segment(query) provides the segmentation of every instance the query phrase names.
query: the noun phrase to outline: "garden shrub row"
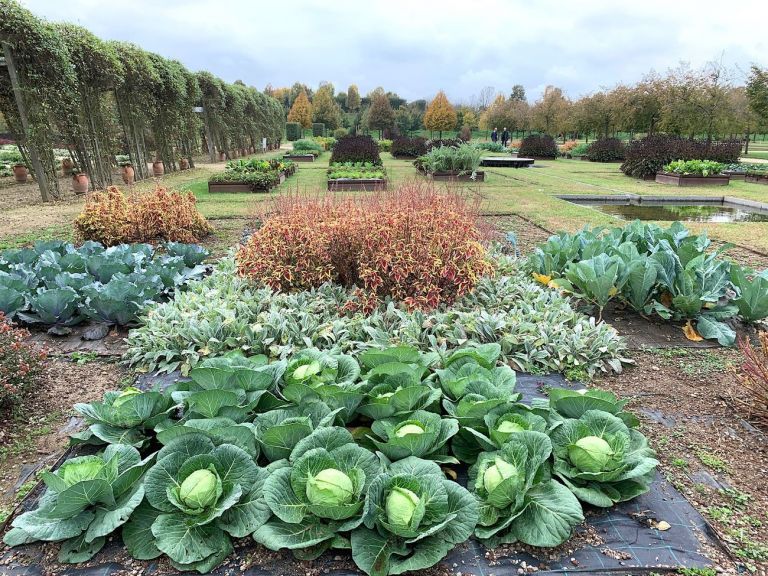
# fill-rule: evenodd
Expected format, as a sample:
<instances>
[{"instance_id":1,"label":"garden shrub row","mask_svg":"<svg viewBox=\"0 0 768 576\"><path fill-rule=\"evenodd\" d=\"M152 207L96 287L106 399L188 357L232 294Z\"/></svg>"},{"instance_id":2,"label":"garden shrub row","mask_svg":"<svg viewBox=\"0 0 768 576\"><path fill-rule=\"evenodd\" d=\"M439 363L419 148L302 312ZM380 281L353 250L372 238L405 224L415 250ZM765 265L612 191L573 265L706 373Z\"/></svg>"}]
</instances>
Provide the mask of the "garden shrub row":
<instances>
[{"instance_id":1,"label":"garden shrub row","mask_svg":"<svg viewBox=\"0 0 768 576\"><path fill-rule=\"evenodd\" d=\"M70 458L59 469L41 474L47 488L37 509L18 515L3 540L10 547L40 540L60 542L60 562L88 562L118 529L129 554L144 561L166 556L177 570L212 571L233 552L232 538L250 537L271 550L290 549L301 559L313 559L332 547L350 548L355 565L371 576L380 576L430 568L472 535L490 547L513 541L542 548L561 545L584 518L582 503L605 508L648 491L658 463L633 414L624 411L625 402L604 391L549 390L549 400L530 405L519 402L514 371L498 363L503 348L497 343L462 348L450 354L426 354L404 346L369 350L355 357L308 348L283 361L271 362L263 355L245 357L241 352L207 360L190 372L190 379L161 390L108 392L102 401L74 406L90 426L71 440L104 448L95 454ZM470 464L466 487L446 477L440 465ZM364 432L354 436L345 425Z\"/></svg>"},{"instance_id":2,"label":"garden shrub row","mask_svg":"<svg viewBox=\"0 0 768 576\"><path fill-rule=\"evenodd\" d=\"M375 140L369 136L363 135L348 135L338 140L334 146L330 160L330 164L350 162L367 162L378 166L382 164L379 148Z\"/></svg>"},{"instance_id":3,"label":"garden shrub row","mask_svg":"<svg viewBox=\"0 0 768 576\"><path fill-rule=\"evenodd\" d=\"M67 328L88 319L102 323L123 325L134 324L148 302L161 299L168 296L191 280L200 278L206 270L202 263L208 255L207 250L195 244L165 243L163 255L147 244L125 244L107 248L98 243L87 241L79 247L60 241L40 241L32 248L10 249L0 252L0 313L29 323L50 326L54 332L65 332Z\"/></svg>"},{"instance_id":4,"label":"garden shrub row","mask_svg":"<svg viewBox=\"0 0 768 576\"><path fill-rule=\"evenodd\" d=\"M714 339L726 346L735 342L735 333L726 320L737 316L746 322L754 322L768 317L768 270L759 273L722 258L720 250L710 250L711 242L704 233L694 237L679 221L666 228L636 221L623 228L601 229L585 229L575 234L562 232L552 237L529 257L527 265L538 281L567 291L583 301L601 310L611 301L618 301L643 315L654 315L667 321L686 321L685 332L690 339Z\"/></svg>"},{"instance_id":5,"label":"garden shrub row","mask_svg":"<svg viewBox=\"0 0 768 576\"><path fill-rule=\"evenodd\" d=\"M628 143L626 150L626 157L621 167L622 172L629 176L640 178L652 178L666 165L675 160L710 160L726 164L737 163L741 152L741 141L733 141L715 142L687 139L681 137L661 134L656 134Z\"/></svg>"},{"instance_id":6,"label":"garden shrub row","mask_svg":"<svg viewBox=\"0 0 768 576\"><path fill-rule=\"evenodd\" d=\"M170 242L197 243L213 231L203 215L196 209L196 198L191 192L183 193L158 186L152 192L123 194L118 188L112 186L103 191L95 192L87 197L83 210L74 223L76 241L93 241L108 246L137 242L152 243L165 241Z\"/></svg>"},{"instance_id":7,"label":"garden shrub row","mask_svg":"<svg viewBox=\"0 0 768 576\"><path fill-rule=\"evenodd\" d=\"M409 308L433 308L442 303L449 303L472 290L477 277L488 271L476 207L458 195L438 193L434 188L414 183L402 186L397 191L372 197L352 198L327 195L316 197L285 195L275 199L261 226L241 248L237 256L240 273L275 289L284 291L315 288L329 281L348 288L358 286L354 305L370 311L386 297L402 302ZM345 138L339 141L334 151L345 150Z\"/></svg>"},{"instance_id":8,"label":"garden shrub row","mask_svg":"<svg viewBox=\"0 0 768 576\"><path fill-rule=\"evenodd\" d=\"M556 159L558 155L558 149L553 137L548 135L540 135L536 134L527 136L522 139L518 152L518 156L522 158L526 157L538 159Z\"/></svg>"},{"instance_id":9,"label":"garden shrub row","mask_svg":"<svg viewBox=\"0 0 768 576\"><path fill-rule=\"evenodd\" d=\"M591 143L587 149L586 153L590 161L595 162L605 162L624 161L626 153L626 147L624 143L617 138L602 138ZM573 154L578 146L571 149Z\"/></svg>"},{"instance_id":10,"label":"garden shrub row","mask_svg":"<svg viewBox=\"0 0 768 576\"><path fill-rule=\"evenodd\" d=\"M286 125L286 137L288 141L292 142L301 139L303 130L301 124L296 122L287 122Z\"/></svg>"},{"instance_id":11,"label":"garden shrub row","mask_svg":"<svg viewBox=\"0 0 768 576\"><path fill-rule=\"evenodd\" d=\"M398 137L393 139L390 151L393 157L398 158L416 158L423 155L427 152L426 139L421 137L416 137L412 138L406 137Z\"/></svg>"}]
</instances>

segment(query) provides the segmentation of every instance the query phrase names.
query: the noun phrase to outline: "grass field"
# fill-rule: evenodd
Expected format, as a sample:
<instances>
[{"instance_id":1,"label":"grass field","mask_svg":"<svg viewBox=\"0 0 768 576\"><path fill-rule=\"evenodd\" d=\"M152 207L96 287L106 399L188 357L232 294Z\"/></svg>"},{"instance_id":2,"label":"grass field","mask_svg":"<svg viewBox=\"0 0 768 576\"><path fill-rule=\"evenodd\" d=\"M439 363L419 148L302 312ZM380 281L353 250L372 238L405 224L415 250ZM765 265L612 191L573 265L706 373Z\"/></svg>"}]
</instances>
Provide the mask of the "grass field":
<instances>
[{"instance_id":1,"label":"grass field","mask_svg":"<svg viewBox=\"0 0 768 576\"><path fill-rule=\"evenodd\" d=\"M683 189L626 177L620 172L618 164L605 164L563 159L552 161L537 161L535 167L527 169L501 168L486 169L486 182L462 185L461 188L481 195L483 211L487 213L513 213L524 217L550 231L579 229L585 225L620 225L622 220L588 207L580 206L558 199L556 195L577 194L627 194L734 196L768 203L768 186L735 181L727 187L695 187ZM297 173L270 194L231 193L227 194L208 194L207 177L215 171L223 169L223 164L202 164L194 171L172 174L163 178L162 184L195 193L200 211L212 222L217 231L215 239L208 243L217 252L221 252L238 241L259 203L268 201L272 194L290 190L306 192L326 189L326 170L331 153L324 153L315 163L300 163ZM82 204L82 198L72 198L69 202L47 205L35 204L4 210L4 222L11 224L0 231L0 248L27 244L39 238L70 238L72 229L71 224ZM711 237L768 254L768 223L692 223L688 226L698 231L706 230ZM399 160L384 152L382 158L392 186L411 180L423 179L408 160ZM154 186L153 181L136 184L135 189L145 189ZM33 185L29 185L32 195L36 193Z\"/></svg>"}]
</instances>

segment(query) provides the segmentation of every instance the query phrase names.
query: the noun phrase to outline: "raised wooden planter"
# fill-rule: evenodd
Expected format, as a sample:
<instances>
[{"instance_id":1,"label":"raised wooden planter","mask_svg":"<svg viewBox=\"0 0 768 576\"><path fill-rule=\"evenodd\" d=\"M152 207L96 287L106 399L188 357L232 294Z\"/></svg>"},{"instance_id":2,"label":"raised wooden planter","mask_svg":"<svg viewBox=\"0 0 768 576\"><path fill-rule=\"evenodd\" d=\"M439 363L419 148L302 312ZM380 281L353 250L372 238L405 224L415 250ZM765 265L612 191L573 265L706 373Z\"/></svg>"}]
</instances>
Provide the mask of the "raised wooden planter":
<instances>
[{"instance_id":1,"label":"raised wooden planter","mask_svg":"<svg viewBox=\"0 0 768 576\"><path fill-rule=\"evenodd\" d=\"M514 158L502 156L497 157L485 157L481 159L480 165L484 167L511 167L515 168L528 167L534 164L534 159L528 158Z\"/></svg>"},{"instance_id":2,"label":"raised wooden planter","mask_svg":"<svg viewBox=\"0 0 768 576\"><path fill-rule=\"evenodd\" d=\"M208 189L209 193L223 193L246 192L265 193L270 191L268 190L254 190L251 184L241 183L212 183L208 182Z\"/></svg>"},{"instance_id":3,"label":"raised wooden planter","mask_svg":"<svg viewBox=\"0 0 768 576\"><path fill-rule=\"evenodd\" d=\"M471 173L460 174L457 172L442 172L428 173L427 176L434 181L447 181L470 182L480 182L484 181L485 174L484 171L476 171L474 180Z\"/></svg>"},{"instance_id":4,"label":"raised wooden planter","mask_svg":"<svg viewBox=\"0 0 768 576\"><path fill-rule=\"evenodd\" d=\"M746 182L764 184L768 184L768 174L764 175L758 176L749 175L745 175L744 179Z\"/></svg>"},{"instance_id":5,"label":"raised wooden planter","mask_svg":"<svg viewBox=\"0 0 768 576\"><path fill-rule=\"evenodd\" d=\"M387 184L386 179L328 179L327 184L327 191L375 191L386 190Z\"/></svg>"},{"instance_id":6,"label":"raised wooden planter","mask_svg":"<svg viewBox=\"0 0 768 576\"><path fill-rule=\"evenodd\" d=\"M683 187L694 186L724 186L729 184L730 177L727 175L701 176L664 173L656 173L655 182Z\"/></svg>"},{"instance_id":7,"label":"raised wooden planter","mask_svg":"<svg viewBox=\"0 0 768 576\"><path fill-rule=\"evenodd\" d=\"M282 158L291 160L295 162L315 162L315 156L311 154L303 155L297 155L287 154Z\"/></svg>"},{"instance_id":8,"label":"raised wooden planter","mask_svg":"<svg viewBox=\"0 0 768 576\"><path fill-rule=\"evenodd\" d=\"M731 181L739 180L740 181L744 181L746 176L747 175L743 172L736 172L726 171L722 172L723 175L727 175L729 176Z\"/></svg>"}]
</instances>

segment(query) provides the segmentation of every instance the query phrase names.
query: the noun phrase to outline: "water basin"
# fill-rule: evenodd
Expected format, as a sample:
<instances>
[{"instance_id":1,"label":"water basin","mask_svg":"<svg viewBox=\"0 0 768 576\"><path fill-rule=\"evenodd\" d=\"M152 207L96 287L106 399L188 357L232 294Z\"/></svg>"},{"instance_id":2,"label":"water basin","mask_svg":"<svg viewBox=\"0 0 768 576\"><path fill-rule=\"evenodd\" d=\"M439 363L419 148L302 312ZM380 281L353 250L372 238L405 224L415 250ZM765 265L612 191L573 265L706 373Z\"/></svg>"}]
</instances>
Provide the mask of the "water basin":
<instances>
[{"instance_id":1,"label":"water basin","mask_svg":"<svg viewBox=\"0 0 768 576\"><path fill-rule=\"evenodd\" d=\"M673 197L669 198L617 197L570 198L566 196L560 196L560 198L578 205L589 207L624 220L679 221L710 223L755 222L768 222L768 207L747 206L719 198L708 200L686 200Z\"/></svg>"}]
</instances>

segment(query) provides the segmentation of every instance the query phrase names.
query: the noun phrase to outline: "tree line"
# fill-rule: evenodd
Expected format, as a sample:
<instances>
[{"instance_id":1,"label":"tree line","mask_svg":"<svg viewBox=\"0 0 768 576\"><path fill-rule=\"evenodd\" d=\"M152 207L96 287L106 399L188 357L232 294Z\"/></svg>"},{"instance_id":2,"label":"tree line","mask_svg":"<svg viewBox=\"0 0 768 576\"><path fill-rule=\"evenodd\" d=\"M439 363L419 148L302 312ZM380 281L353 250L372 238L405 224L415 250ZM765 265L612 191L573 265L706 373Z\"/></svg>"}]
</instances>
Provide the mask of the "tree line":
<instances>
[{"instance_id":1,"label":"tree line","mask_svg":"<svg viewBox=\"0 0 768 576\"><path fill-rule=\"evenodd\" d=\"M416 100L409 102L397 94L379 87L362 97L356 84L338 93L332 84L324 82L315 90L299 82L290 87L280 88L267 87L264 92L279 100L288 112L287 120L309 128L313 122L322 123L330 130L343 128L349 131L374 130L389 134L407 134L423 129L434 131L509 129L514 132L536 132L565 137L597 138L625 134L631 138L638 134L666 133L712 140L738 138L749 139L750 135L768 133L768 70L753 65L745 84L736 83L734 72L715 62L697 70L683 64L662 74L650 72L634 85L621 84L572 99L559 87L547 86L539 98L530 103L523 85L514 85L508 93L497 92L493 87L485 87L468 102L449 102L444 92L439 92L432 101Z\"/></svg>"}]
</instances>

